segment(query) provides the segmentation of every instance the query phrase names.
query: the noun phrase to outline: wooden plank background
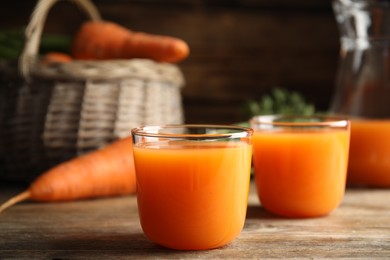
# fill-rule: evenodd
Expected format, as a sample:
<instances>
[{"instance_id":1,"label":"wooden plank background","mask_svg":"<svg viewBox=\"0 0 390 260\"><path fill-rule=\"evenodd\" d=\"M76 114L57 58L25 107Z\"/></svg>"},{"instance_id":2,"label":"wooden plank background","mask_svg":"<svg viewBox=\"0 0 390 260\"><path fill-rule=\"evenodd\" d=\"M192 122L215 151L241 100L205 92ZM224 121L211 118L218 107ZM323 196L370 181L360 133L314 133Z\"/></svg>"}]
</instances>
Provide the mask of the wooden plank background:
<instances>
[{"instance_id":1,"label":"wooden plank background","mask_svg":"<svg viewBox=\"0 0 390 260\"><path fill-rule=\"evenodd\" d=\"M328 108L334 89L334 80L337 67L339 43L337 27L335 23L330 0L304 1L300 0L159 0L94 0L104 19L114 21L134 30L179 37L187 41L191 49L190 58L179 64L186 78L186 85L182 93L186 121L190 123L233 123L248 119L242 110L243 104L249 100L257 99L274 87L278 86L298 91L304 95L307 100L315 104L318 109L323 110ZM87 17L66 0L52 7L44 31L71 35ZM19 28L26 25L36 2L32 0L21 1L4 0L0 1L0 28Z\"/></svg>"}]
</instances>

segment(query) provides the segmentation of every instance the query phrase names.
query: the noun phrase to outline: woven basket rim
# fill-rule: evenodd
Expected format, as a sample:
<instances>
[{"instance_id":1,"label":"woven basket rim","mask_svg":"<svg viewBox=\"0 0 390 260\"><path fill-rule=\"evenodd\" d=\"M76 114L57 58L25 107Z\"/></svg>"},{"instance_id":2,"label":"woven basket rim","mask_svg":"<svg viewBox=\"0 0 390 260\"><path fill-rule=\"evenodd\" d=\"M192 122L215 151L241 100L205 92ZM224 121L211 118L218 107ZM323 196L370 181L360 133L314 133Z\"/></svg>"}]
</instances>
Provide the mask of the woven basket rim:
<instances>
[{"instance_id":1,"label":"woven basket rim","mask_svg":"<svg viewBox=\"0 0 390 260\"><path fill-rule=\"evenodd\" d=\"M157 62L147 59L131 59L125 60L123 59L119 60L108 60L96 61L76 60L65 63L55 63L48 65L42 65L38 64L31 69L30 73L31 77L35 77L47 79L66 80L75 80L79 81L92 80L119 80L127 78L138 78L146 80L152 80L171 83L180 87L183 87L185 83L184 77L181 71L177 66L173 64Z\"/></svg>"}]
</instances>

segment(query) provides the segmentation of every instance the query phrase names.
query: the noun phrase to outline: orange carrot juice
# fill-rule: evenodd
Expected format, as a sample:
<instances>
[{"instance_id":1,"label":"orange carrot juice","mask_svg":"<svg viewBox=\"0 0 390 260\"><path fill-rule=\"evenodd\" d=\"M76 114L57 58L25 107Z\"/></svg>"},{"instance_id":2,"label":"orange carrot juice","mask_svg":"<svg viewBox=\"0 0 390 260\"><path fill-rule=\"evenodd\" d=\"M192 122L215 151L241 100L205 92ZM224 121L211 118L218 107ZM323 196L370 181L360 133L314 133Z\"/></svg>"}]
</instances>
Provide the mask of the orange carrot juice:
<instances>
[{"instance_id":1,"label":"orange carrot juice","mask_svg":"<svg viewBox=\"0 0 390 260\"><path fill-rule=\"evenodd\" d=\"M349 129L344 130L319 127L317 128L289 128L256 130L252 138L254 149L254 155L255 179L258 195L262 205L265 209L276 214L288 217L315 217L328 214L341 203L345 190L349 143Z\"/></svg>"},{"instance_id":2,"label":"orange carrot juice","mask_svg":"<svg viewBox=\"0 0 390 260\"><path fill-rule=\"evenodd\" d=\"M149 239L159 244L170 248L184 250L197 250L214 248L222 246L233 240L242 230L246 215L248 193L249 187L252 147L249 143L220 141L216 142L172 141L164 143L141 143L133 147L136 170L137 186L137 198L141 225L144 232Z\"/></svg>"},{"instance_id":3,"label":"orange carrot juice","mask_svg":"<svg viewBox=\"0 0 390 260\"><path fill-rule=\"evenodd\" d=\"M390 187L390 120L351 120L351 139L350 154L347 179L349 183L354 184L382 187Z\"/></svg>"}]
</instances>

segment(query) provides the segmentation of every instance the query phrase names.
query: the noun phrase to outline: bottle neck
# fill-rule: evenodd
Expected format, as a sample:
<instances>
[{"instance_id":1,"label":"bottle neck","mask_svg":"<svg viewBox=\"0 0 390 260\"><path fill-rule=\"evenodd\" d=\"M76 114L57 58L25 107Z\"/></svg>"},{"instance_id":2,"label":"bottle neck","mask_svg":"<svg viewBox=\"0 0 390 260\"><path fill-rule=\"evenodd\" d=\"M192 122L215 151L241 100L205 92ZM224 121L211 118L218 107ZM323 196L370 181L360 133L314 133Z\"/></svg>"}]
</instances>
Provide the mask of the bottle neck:
<instances>
[{"instance_id":1,"label":"bottle neck","mask_svg":"<svg viewBox=\"0 0 390 260\"><path fill-rule=\"evenodd\" d=\"M345 39L355 40L364 45L363 41L382 40L390 39L390 1L378 0L333 0L333 8L337 24L338 24L340 34L340 38Z\"/></svg>"}]
</instances>

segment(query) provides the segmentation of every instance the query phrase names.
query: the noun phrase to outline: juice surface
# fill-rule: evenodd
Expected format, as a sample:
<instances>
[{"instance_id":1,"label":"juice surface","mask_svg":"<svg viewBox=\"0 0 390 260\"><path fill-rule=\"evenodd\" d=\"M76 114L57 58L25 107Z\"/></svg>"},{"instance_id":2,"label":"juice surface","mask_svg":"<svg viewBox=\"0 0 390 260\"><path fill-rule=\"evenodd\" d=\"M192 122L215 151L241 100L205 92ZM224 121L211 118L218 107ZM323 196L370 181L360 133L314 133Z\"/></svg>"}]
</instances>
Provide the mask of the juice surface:
<instances>
[{"instance_id":1,"label":"juice surface","mask_svg":"<svg viewBox=\"0 0 390 260\"><path fill-rule=\"evenodd\" d=\"M137 182L137 196L141 225L145 234L151 240L168 248L197 250L214 248L222 246L233 240L242 230L246 215L252 153L252 145L241 142L196 143L190 142L177 142L176 144L170 143L165 146L160 144L134 147L134 153Z\"/></svg>"},{"instance_id":2,"label":"juice surface","mask_svg":"<svg viewBox=\"0 0 390 260\"><path fill-rule=\"evenodd\" d=\"M342 200L345 189L349 142L349 130L323 130L322 131L268 132L255 132L252 138L254 146L254 156L255 180L258 194L263 207L276 214L289 217L312 217L324 215L336 208Z\"/></svg>"},{"instance_id":3,"label":"juice surface","mask_svg":"<svg viewBox=\"0 0 390 260\"><path fill-rule=\"evenodd\" d=\"M348 170L348 182L354 184L384 187L390 187L390 120L351 120L351 137L350 156Z\"/></svg>"}]
</instances>

